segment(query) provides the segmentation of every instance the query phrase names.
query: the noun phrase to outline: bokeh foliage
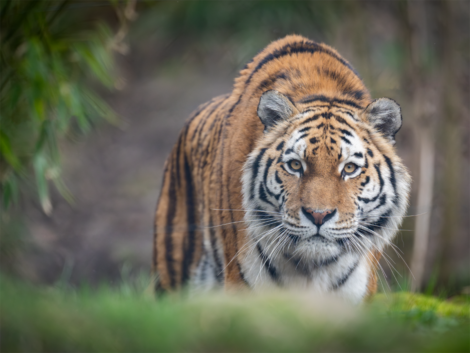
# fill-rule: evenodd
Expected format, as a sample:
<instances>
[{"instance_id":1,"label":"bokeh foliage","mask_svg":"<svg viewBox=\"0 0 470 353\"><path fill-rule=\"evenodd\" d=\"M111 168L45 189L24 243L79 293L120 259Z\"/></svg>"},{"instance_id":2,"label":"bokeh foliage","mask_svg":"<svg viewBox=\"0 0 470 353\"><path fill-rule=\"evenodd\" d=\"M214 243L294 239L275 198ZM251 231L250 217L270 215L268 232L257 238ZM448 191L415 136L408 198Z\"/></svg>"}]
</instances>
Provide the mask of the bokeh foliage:
<instances>
[{"instance_id":1,"label":"bokeh foliage","mask_svg":"<svg viewBox=\"0 0 470 353\"><path fill-rule=\"evenodd\" d=\"M398 137L397 147L414 177L410 210L397 241L408 264L414 239L416 215L429 214L429 248L423 247L427 254L423 287L438 294L443 287L450 296L469 286L468 249L468 187L468 130L463 123L469 111L469 27L467 2L439 0L433 2L345 0L319 1L229 1L207 0L174 1L140 0L136 2L139 16L129 33L130 54L119 64L129 84L120 97L128 111L147 113L142 106L130 106L132 93L149 94L150 89L143 89L143 82L156 83L198 72L201 88L211 84L210 76L222 73L234 78L241 67L269 42L287 34L296 33L333 46L356 67L374 97L389 96L402 104L405 123ZM134 0L89 0L47 1L7 0L0 3L1 56L0 71L0 186L3 206L18 198L19 190L38 192L44 209L49 210L48 188L52 182L67 196L67 192L60 179L60 142L63 137L89 131L102 117L115 118L108 108L99 100L91 87L113 86L111 47L112 35L107 26L89 25L91 16L109 22L115 17L114 9ZM57 211L47 220L68 219L71 229L46 227L58 237L45 259L58 250L57 242L86 237L72 233L81 224L91 224L99 217L104 224L107 215L119 213L123 220L131 219L128 206L82 218ZM427 126L433 127L432 142L435 146L435 168L425 171L420 168L419 143ZM391 254L392 266L384 264L391 283L407 281L409 270L399 255ZM424 208L416 203L420 175L428 176L435 174L432 199ZM27 237L13 237L15 229L27 229L14 224L6 232L0 220L3 235L9 232L11 236L0 238L0 250L13 255L16 244L28 244ZM106 270L100 261L100 280L112 279L118 273ZM103 240L115 236L114 229L107 226L100 230L99 238ZM168 105L194 105L183 95L181 101L169 101ZM78 240L68 250L78 258L81 244ZM61 265L48 269L51 278L57 278ZM398 272L405 274L405 280L396 277L388 267L396 267ZM109 264L108 268L118 268L124 260L120 258ZM92 173L93 163L83 163L83 169ZM76 276L77 281L88 279L90 272ZM180 123L169 118L164 123L165 127ZM122 233L136 234L136 229L129 226ZM145 119L135 119L133 125L145 125ZM78 185L80 176L76 176L68 185ZM34 268L39 267L29 256L25 256ZM156 137L161 126L152 125ZM108 241L105 254L113 253ZM88 250L91 258L99 258L92 250ZM132 169L137 165L125 164L125 168ZM79 215L80 204L72 212ZM124 116L127 111L116 107ZM27 206L18 213L26 214ZM126 199L123 204L135 204Z\"/></svg>"},{"instance_id":2,"label":"bokeh foliage","mask_svg":"<svg viewBox=\"0 0 470 353\"><path fill-rule=\"evenodd\" d=\"M65 198L72 198L61 179L61 158L59 145L60 139L67 135L87 132L100 120L116 121L116 116L110 108L96 93L90 84L97 83L111 89L114 85L113 72L113 59L111 45L113 37L109 28L102 24L91 25L70 10L75 2L38 0L33 1L7 0L0 3L0 70L1 74L0 89L0 184L3 208L7 208L13 201L18 199L20 191L25 187L36 190L43 210L48 213L52 210L49 195L49 182L53 183Z\"/></svg>"},{"instance_id":3,"label":"bokeh foliage","mask_svg":"<svg viewBox=\"0 0 470 353\"><path fill-rule=\"evenodd\" d=\"M162 55L170 60L175 59L172 47L178 47L196 58L213 53L228 52L217 60L228 60L239 69L271 41L289 34L297 33L307 36L313 33L317 34L314 39L318 41L327 41L325 29L330 29L339 23L350 9L349 2L344 0L326 1L292 1L288 0L226 1L209 0L183 1L159 1L150 0L141 2L140 18L133 27L134 42L143 41L147 42L149 38L158 37L167 52Z\"/></svg>"},{"instance_id":4,"label":"bokeh foliage","mask_svg":"<svg viewBox=\"0 0 470 353\"><path fill-rule=\"evenodd\" d=\"M140 287L113 289L103 286L96 290L85 287L77 290L58 288L40 289L0 276L2 291L0 326L0 350L11 352L47 352L51 351L72 352L128 352L132 351L195 352L301 352L463 352L469 349L468 331L470 327L468 300L444 302L439 299L405 293L396 293L386 298L383 294L361 308L322 298L292 293L273 292L260 295L241 293L231 296L214 293L190 299L176 295L154 299L143 297Z\"/></svg>"}]
</instances>

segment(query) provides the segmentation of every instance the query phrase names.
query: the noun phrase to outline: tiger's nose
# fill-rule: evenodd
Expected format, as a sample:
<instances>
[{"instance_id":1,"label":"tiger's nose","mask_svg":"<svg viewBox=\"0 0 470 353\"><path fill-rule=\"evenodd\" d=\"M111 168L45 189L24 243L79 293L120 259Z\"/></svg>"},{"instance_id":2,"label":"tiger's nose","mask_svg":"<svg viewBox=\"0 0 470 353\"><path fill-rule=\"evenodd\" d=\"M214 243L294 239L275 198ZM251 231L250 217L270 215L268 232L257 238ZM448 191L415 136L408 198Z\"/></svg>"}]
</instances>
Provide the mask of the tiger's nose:
<instances>
[{"instance_id":1,"label":"tiger's nose","mask_svg":"<svg viewBox=\"0 0 470 353\"><path fill-rule=\"evenodd\" d=\"M330 219L333 217L336 212L336 209L332 210L316 211L311 208L303 208L304 212L309 219L317 226L320 226L325 223Z\"/></svg>"}]
</instances>

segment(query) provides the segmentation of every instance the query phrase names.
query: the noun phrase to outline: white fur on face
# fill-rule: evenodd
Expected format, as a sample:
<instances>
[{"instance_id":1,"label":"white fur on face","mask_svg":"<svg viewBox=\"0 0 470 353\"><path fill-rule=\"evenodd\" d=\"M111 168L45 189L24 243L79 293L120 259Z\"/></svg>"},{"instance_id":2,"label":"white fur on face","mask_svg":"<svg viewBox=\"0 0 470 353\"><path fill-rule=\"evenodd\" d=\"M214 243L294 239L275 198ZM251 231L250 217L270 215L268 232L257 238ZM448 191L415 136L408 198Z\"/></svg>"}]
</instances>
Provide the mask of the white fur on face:
<instances>
[{"instance_id":1,"label":"white fur on face","mask_svg":"<svg viewBox=\"0 0 470 353\"><path fill-rule=\"evenodd\" d=\"M273 151L280 146L281 141L277 140L267 145L262 144L250 155L245 165L242 179L243 189L243 203L249 241L242 265L248 281L254 287L265 285L297 285L321 291L342 293L351 298L360 298L364 295L370 274L365 255L372 250L381 251L392 239L405 213L409 188L409 178L406 171L395 157L383 155L375 148L373 154L359 135L352 129L348 129L339 145L342 157L338 162L337 170L340 174L347 163L355 163L359 168L351 175L343 175L343 181L346 183L359 176L364 168L369 168L368 178L361 183L360 194L355 198L356 210L347 222L341 222L338 212L319 228L301 212L293 213L284 207L289 194L276 172L276 163L282 162L286 170L294 177L301 178L301 174L288 168L287 163L293 159L300 161L305 172L309 167L306 161L306 151L310 148L308 136L298 128L285 141L275 157ZM352 126L358 118L348 120ZM343 284L341 276L347 275Z\"/></svg>"}]
</instances>

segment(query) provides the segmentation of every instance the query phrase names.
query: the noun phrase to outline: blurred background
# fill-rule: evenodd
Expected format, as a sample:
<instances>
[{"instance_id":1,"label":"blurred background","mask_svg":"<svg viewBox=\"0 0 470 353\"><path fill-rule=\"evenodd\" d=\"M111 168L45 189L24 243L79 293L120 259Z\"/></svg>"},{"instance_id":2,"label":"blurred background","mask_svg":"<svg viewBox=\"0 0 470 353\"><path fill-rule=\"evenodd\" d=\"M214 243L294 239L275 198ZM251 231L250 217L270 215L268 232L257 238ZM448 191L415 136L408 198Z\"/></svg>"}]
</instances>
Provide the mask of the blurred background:
<instances>
[{"instance_id":1,"label":"blurred background","mask_svg":"<svg viewBox=\"0 0 470 353\"><path fill-rule=\"evenodd\" d=\"M294 33L331 45L357 69L374 98L391 97L403 108L404 125L397 137L397 150L414 178L408 215L395 241L398 251L389 248L382 266L387 277L382 280L382 290L410 289L449 296L470 290L470 5L469 1L345 1L89 1L5 0L0 3L1 52L0 73L0 180L2 201L0 218L0 270L40 284L118 283L125 277L149 271L151 265L153 216L160 187L164 162L189 114L200 104L217 95L229 92L240 68L272 40Z\"/></svg>"}]
</instances>

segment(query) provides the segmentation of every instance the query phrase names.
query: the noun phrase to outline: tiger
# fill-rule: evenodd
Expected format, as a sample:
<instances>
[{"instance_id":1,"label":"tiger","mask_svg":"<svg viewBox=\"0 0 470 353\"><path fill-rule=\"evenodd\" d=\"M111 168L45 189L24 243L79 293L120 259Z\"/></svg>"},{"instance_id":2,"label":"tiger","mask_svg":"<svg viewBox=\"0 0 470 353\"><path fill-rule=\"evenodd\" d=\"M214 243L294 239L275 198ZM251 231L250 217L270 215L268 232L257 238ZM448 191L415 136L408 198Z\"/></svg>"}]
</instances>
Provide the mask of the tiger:
<instances>
[{"instance_id":1,"label":"tiger","mask_svg":"<svg viewBox=\"0 0 470 353\"><path fill-rule=\"evenodd\" d=\"M402 126L401 108L393 99L385 98L373 99L356 71L335 49L298 35L290 35L271 43L246 64L236 79L232 93L219 96L200 106L187 121L165 165L161 191L156 207L152 272L159 278L154 287L157 292L174 292L182 288L191 288L203 292L220 288L226 290L277 288L297 288L346 298L359 303L377 292L377 272L381 256L396 234L406 211L410 189L410 175L395 150L395 136Z\"/></svg>"}]
</instances>

